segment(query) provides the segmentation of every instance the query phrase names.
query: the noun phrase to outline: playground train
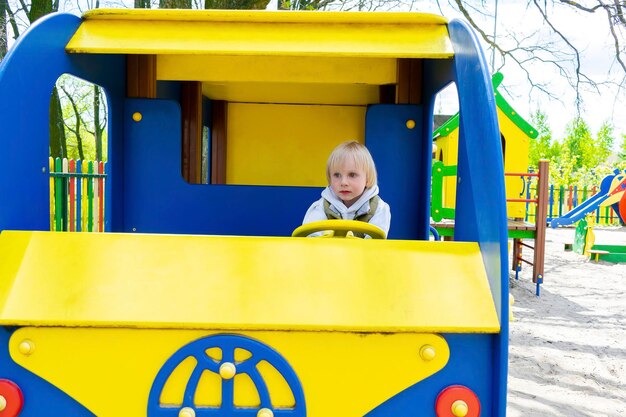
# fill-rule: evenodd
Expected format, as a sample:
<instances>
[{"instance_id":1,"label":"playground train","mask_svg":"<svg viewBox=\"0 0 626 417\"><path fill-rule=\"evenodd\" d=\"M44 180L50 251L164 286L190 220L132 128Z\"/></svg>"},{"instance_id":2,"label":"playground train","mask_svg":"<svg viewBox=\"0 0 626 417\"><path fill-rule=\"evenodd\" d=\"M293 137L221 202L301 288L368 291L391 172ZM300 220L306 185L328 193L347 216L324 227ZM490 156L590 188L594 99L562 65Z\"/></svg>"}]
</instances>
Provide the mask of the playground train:
<instances>
[{"instance_id":1,"label":"playground train","mask_svg":"<svg viewBox=\"0 0 626 417\"><path fill-rule=\"evenodd\" d=\"M0 417L81 416L263 417L504 416L506 407L508 316L507 235L501 147L491 78L477 39L466 23L421 13L386 13L141 10L97 10L81 17L56 13L38 21L19 40L0 65ZM108 162L105 233L49 232L49 180L50 96L56 81L66 73L102 86L108 102ZM393 216L388 239L304 238L309 230L297 229L306 210L325 184L325 160L335 145L349 138L365 143L376 161L382 197L390 204ZM456 83L460 112L455 241L428 241L433 110L436 94L451 83ZM202 153L208 154L206 171L201 169Z\"/></svg>"}]
</instances>

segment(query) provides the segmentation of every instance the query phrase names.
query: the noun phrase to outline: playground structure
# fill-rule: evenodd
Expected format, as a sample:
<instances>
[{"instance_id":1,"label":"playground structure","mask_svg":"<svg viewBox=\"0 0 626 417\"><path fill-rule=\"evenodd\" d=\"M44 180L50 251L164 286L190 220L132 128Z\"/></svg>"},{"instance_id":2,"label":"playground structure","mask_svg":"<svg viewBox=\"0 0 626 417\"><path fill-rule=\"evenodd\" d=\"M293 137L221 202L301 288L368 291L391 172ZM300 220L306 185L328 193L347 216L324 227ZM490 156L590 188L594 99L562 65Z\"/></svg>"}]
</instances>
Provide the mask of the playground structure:
<instances>
[{"instance_id":1,"label":"playground structure","mask_svg":"<svg viewBox=\"0 0 626 417\"><path fill-rule=\"evenodd\" d=\"M547 220L549 224L554 219L574 209L580 204L584 203L587 199L596 195L600 188L596 186L561 185L557 186L550 184L548 191L548 203ZM619 214L614 210L613 206L598 207L594 212L590 212L589 215L594 215L596 224L604 226L616 226L621 224ZM533 221L535 214L534 206L528 205L527 212L526 221ZM527 199L536 192L535 188L532 183L526 187Z\"/></svg>"},{"instance_id":2,"label":"playground structure","mask_svg":"<svg viewBox=\"0 0 626 417\"><path fill-rule=\"evenodd\" d=\"M507 198L507 203L516 203L531 204L536 207L535 213L536 219L535 223L529 223L519 219L507 219L508 238L513 239L513 246L511 267L515 272L515 279L519 279L519 273L524 263L532 267L532 279L536 286L536 295L540 296L540 286L543 282L544 274L546 219L546 210L548 202L548 193L549 163L545 160L540 160L537 173L504 173L505 177L522 178L523 183L528 178L536 179L535 196L528 195L524 198ZM445 176L456 176L456 167L446 167L440 162L436 162L433 166L432 184L433 190L433 197L431 207L431 216L438 215L450 219L455 219L455 208L441 207L441 191ZM437 231L437 235L450 239L454 237L455 222L447 221L435 223L432 227ZM522 256L524 247L533 251L533 257L532 262ZM523 241L532 240L535 244L529 245ZM432 218L437 221L440 217Z\"/></svg>"},{"instance_id":3,"label":"playground structure","mask_svg":"<svg viewBox=\"0 0 626 417\"><path fill-rule=\"evenodd\" d=\"M30 27L0 64L0 197L0 393L3 417L38 417L50 413L66 416L209 416L378 417L394 415L497 417L505 416L509 310L506 213L503 166L494 95L487 67L476 37L465 22L416 13L359 13L97 10L80 17L52 14ZM109 156L104 199L105 233L50 233L48 158L49 105L51 88L61 74L71 74L104 87L109 107ZM382 195L392 208L393 218L389 239L291 238L309 203L320 196L326 156L337 143L352 137L366 144L376 161ZM436 93L453 81L457 85L460 107L459 161L454 242L428 242L433 109ZM209 150L210 174L201 178L202 149ZM353 231L369 225L351 224Z\"/></svg>"},{"instance_id":4,"label":"playground structure","mask_svg":"<svg viewBox=\"0 0 626 417\"><path fill-rule=\"evenodd\" d=\"M503 74L497 72L491 77L495 94L504 163L504 171L510 173L526 172L529 165L528 157L530 141L536 138L538 134L535 128L524 119L500 93L498 89L504 78ZM456 114L434 131L433 138L437 145L436 160L442 162L444 172L448 173L443 181L441 194L435 193L433 200L440 198L441 204L433 203L432 217L435 221L439 221L443 218L452 218L448 208L455 208L456 184L456 179L454 171L458 158L459 114ZM524 219L527 211L525 202L513 201L524 197L526 184L523 177L515 176L506 176L505 185L507 200L507 214L508 218ZM443 210L440 214L439 210Z\"/></svg>"},{"instance_id":5,"label":"playground structure","mask_svg":"<svg viewBox=\"0 0 626 417\"><path fill-rule=\"evenodd\" d=\"M593 230L594 222L593 216L589 216L578 221L575 231L575 238L571 249L578 254L588 256L596 261L601 260L614 263L626 263L626 245L600 244L595 244L595 234Z\"/></svg>"},{"instance_id":6,"label":"playground structure","mask_svg":"<svg viewBox=\"0 0 626 417\"><path fill-rule=\"evenodd\" d=\"M508 237L513 239L512 266L517 280L524 262L533 268L532 279L536 286L536 294L540 295L540 286L543 282L544 274L546 215L548 200L548 186L549 170L547 161L540 162L539 173L527 173L529 145L529 141L537 137L537 130L519 115L497 90L503 79L502 73L495 73L492 78L495 93L501 140L501 146L504 162L508 225ZM433 165L431 211L431 217L435 223L433 226L441 236L451 239L454 235L454 228L455 210L456 184L458 179L456 165L458 158L459 114L456 114L436 130L433 137L437 144L436 161ZM534 223L527 222L529 204L537 208L534 212L543 214L537 216ZM531 249L533 253L532 262L522 256L523 248ZM531 178L536 178L536 197L530 196ZM533 240L532 244L525 243L524 240Z\"/></svg>"},{"instance_id":7,"label":"playground structure","mask_svg":"<svg viewBox=\"0 0 626 417\"><path fill-rule=\"evenodd\" d=\"M550 224L552 228L569 225L585 218L586 215L596 210L600 207L611 207L620 217L623 224L626 220L626 211L621 207L626 207L626 171L622 172L616 168L613 174L607 175L601 182L600 187L600 191L567 213L559 217L552 220Z\"/></svg>"}]
</instances>

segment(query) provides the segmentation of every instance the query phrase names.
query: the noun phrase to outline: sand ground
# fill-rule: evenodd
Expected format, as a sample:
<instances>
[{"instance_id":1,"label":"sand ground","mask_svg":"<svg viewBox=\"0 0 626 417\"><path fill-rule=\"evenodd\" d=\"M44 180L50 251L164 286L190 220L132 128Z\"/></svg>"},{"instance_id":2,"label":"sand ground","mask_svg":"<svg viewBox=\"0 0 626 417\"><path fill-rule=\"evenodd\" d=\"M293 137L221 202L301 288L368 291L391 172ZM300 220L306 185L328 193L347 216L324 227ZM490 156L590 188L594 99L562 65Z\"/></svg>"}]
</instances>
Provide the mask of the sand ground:
<instances>
[{"instance_id":1,"label":"sand ground","mask_svg":"<svg viewBox=\"0 0 626 417\"><path fill-rule=\"evenodd\" d=\"M510 291L516 300L513 306L514 321L510 323L508 406L507 417L573 417L582 416L609 417L626 416L626 264L590 261L584 256L564 250L564 244L574 242L574 229L548 229L547 234L544 284L542 284L540 297L535 296L535 286L531 281L531 268L526 266L518 281L510 273ZM626 245L626 228L601 228L595 227L596 243Z\"/></svg>"}]
</instances>

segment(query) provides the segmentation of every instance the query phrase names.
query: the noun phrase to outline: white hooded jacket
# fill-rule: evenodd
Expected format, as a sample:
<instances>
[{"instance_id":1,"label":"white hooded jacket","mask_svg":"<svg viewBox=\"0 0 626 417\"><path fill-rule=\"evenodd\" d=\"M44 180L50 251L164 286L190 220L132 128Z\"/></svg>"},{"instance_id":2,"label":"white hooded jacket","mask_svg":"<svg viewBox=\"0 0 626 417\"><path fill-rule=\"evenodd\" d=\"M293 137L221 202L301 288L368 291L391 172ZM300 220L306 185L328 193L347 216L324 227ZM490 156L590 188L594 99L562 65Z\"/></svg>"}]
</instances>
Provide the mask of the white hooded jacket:
<instances>
[{"instance_id":1,"label":"white hooded jacket","mask_svg":"<svg viewBox=\"0 0 626 417\"><path fill-rule=\"evenodd\" d=\"M303 224L328 219L324 210L324 199L330 203L330 210L339 215L341 219L348 220L352 220L357 217L366 213L370 210L369 200L378 194L379 190L378 186L373 187L365 190L358 200L349 207L346 207L342 200L334 193L330 187L326 187L321 194L322 198L314 202L307 211L304 217ZM389 230L391 217L389 205L379 198L377 209L369 223L379 227L387 234ZM316 233L309 236L318 236L322 233Z\"/></svg>"}]
</instances>

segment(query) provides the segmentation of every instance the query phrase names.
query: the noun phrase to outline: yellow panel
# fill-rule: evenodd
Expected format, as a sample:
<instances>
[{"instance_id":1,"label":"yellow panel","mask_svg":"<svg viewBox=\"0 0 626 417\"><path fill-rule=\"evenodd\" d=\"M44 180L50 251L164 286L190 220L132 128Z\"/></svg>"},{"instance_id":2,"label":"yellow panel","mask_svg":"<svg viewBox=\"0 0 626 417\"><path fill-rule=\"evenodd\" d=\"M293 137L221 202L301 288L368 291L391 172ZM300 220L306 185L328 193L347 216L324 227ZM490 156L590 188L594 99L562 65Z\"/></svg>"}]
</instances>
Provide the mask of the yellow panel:
<instances>
[{"instance_id":1,"label":"yellow panel","mask_svg":"<svg viewBox=\"0 0 626 417\"><path fill-rule=\"evenodd\" d=\"M357 105L375 104L379 102L379 87L371 85L343 84L302 84L258 83L232 83L203 83L203 95L209 98L234 102L263 103L299 104Z\"/></svg>"},{"instance_id":2,"label":"yellow panel","mask_svg":"<svg viewBox=\"0 0 626 417\"><path fill-rule=\"evenodd\" d=\"M458 129L456 129L444 137L437 138L437 144L443 152L444 156L443 163L447 166L456 166L458 163ZM443 202L443 206L449 208L454 208L456 199L456 188L457 176L444 177L443 194L444 192Z\"/></svg>"},{"instance_id":3,"label":"yellow panel","mask_svg":"<svg viewBox=\"0 0 626 417\"><path fill-rule=\"evenodd\" d=\"M170 375L166 382L161 394L160 399L161 404L166 404L174 406L181 405L183 404L184 394L187 382L198 362L195 358L188 357L181 363L176 368Z\"/></svg>"},{"instance_id":4,"label":"yellow panel","mask_svg":"<svg viewBox=\"0 0 626 417\"><path fill-rule=\"evenodd\" d=\"M206 370L201 376L194 399L194 403L199 406L212 407L218 407L222 405L221 397L222 393L221 386L222 378L217 374ZM177 405L182 405L182 402Z\"/></svg>"},{"instance_id":5,"label":"yellow panel","mask_svg":"<svg viewBox=\"0 0 626 417\"><path fill-rule=\"evenodd\" d=\"M251 378L246 374L238 374L234 376L234 395L233 402L236 407L259 407L261 404L260 396ZM271 388L271 383L267 385Z\"/></svg>"},{"instance_id":6,"label":"yellow panel","mask_svg":"<svg viewBox=\"0 0 626 417\"><path fill-rule=\"evenodd\" d=\"M524 173L528 171L529 136L520 129L497 107L500 130L506 140L504 162L504 173ZM444 150L444 164L448 166L457 165L458 151L458 127L448 135L437 139L437 145ZM505 176L506 199L513 199L526 198L525 193L520 195L523 189L520 177ZM456 187L456 177L445 177L444 182L444 207L455 207ZM524 218L526 214L526 203L509 203L507 205L507 216L511 218Z\"/></svg>"},{"instance_id":7,"label":"yellow panel","mask_svg":"<svg viewBox=\"0 0 626 417\"><path fill-rule=\"evenodd\" d=\"M446 25L446 20L438 16L414 13L282 12L250 11L141 11L112 9L85 13L83 22L66 47L69 53L168 54L266 55L335 56L441 58L451 57L453 52Z\"/></svg>"},{"instance_id":8,"label":"yellow panel","mask_svg":"<svg viewBox=\"0 0 626 417\"><path fill-rule=\"evenodd\" d=\"M201 55L158 55L157 60L157 80L173 80L215 82L255 82L266 83L359 84L379 85L396 83L397 60L389 58L352 58L257 56L223 56Z\"/></svg>"},{"instance_id":9,"label":"yellow panel","mask_svg":"<svg viewBox=\"0 0 626 417\"><path fill-rule=\"evenodd\" d=\"M436 242L420 241L217 236L65 233L4 231L0 236L0 325L73 326L164 328L315 330L455 332L499 332L499 324L478 244L473 242ZM21 249L7 255L7 250L15 245Z\"/></svg>"},{"instance_id":10,"label":"yellow panel","mask_svg":"<svg viewBox=\"0 0 626 417\"><path fill-rule=\"evenodd\" d=\"M326 162L329 154L338 143L353 139L363 142L366 107L346 106L285 105L272 105L237 103L228 103L228 123L227 162L226 183L231 184L320 186L326 186Z\"/></svg>"},{"instance_id":11,"label":"yellow panel","mask_svg":"<svg viewBox=\"0 0 626 417\"><path fill-rule=\"evenodd\" d=\"M210 348L205 352L209 358L210 358L216 361L221 361L222 357L222 352L220 348Z\"/></svg>"},{"instance_id":12,"label":"yellow panel","mask_svg":"<svg viewBox=\"0 0 626 417\"><path fill-rule=\"evenodd\" d=\"M287 407L291 407L293 408L296 403L293 392L284 378L272 364L264 360L257 365L257 368L265 381L267 381L270 388L271 401L273 406L286 408Z\"/></svg>"},{"instance_id":13,"label":"yellow panel","mask_svg":"<svg viewBox=\"0 0 626 417\"><path fill-rule=\"evenodd\" d=\"M366 334L331 332L242 332L243 335L256 339L272 347L289 362L301 382L306 400L307 417L324 417L329 415L345 417L360 417L401 391L441 370L448 362L450 351L443 337L432 334ZM20 365L60 388L100 417L145 416L150 389L156 374L169 357L186 344L212 333L206 331L63 328L20 328L12 336L9 343L10 356ZM29 357L19 352L18 344L27 339L35 347ZM435 352L434 359L427 361L420 356L420 349L428 344ZM271 395L274 386L267 384Z\"/></svg>"},{"instance_id":14,"label":"yellow panel","mask_svg":"<svg viewBox=\"0 0 626 417\"><path fill-rule=\"evenodd\" d=\"M529 143L530 139L527 134L523 131L514 123L510 119L500 108L497 108L500 130L506 141L504 161L504 171L510 173L524 173L528 171L528 163ZM515 177L507 176L505 179L506 195L507 199L513 199L526 198L526 191L519 176ZM513 203L509 202L507 205L507 215L511 218L524 218L526 214L526 203ZM523 195L519 194L523 191Z\"/></svg>"}]
</instances>

